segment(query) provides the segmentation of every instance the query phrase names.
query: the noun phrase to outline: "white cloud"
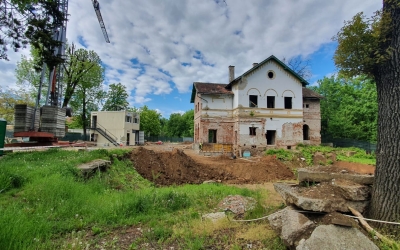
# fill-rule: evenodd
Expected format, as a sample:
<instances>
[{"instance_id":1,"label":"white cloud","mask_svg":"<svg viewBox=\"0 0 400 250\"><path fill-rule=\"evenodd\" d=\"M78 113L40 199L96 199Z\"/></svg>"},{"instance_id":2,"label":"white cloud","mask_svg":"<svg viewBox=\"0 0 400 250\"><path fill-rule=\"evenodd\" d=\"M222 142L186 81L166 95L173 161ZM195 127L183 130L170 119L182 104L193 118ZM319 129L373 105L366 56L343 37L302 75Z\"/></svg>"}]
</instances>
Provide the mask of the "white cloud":
<instances>
[{"instance_id":1,"label":"white cloud","mask_svg":"<svg viewBox=\"0 0 400 250\"><path fill-rule=\"evenodd\" d=\"M334 0L330 1L310 0L294 0L274 1L254 0L250 1L234 0L226 0L227 6L223 1L205 0L149 0L145 1L137 0L132 1L100 0L102 15L112 44L106 44L90 0L69 0L70 18L67 35L69 42L78 43L81 37L88 49L97 51L106 67L106 83L122 82L132 95L129 99L132 105L142 104L151 100L149 95L169 95L175 88L181 93L187 93L194 81L217 82L226 83L228 78L228 65L235 65L237 76L249 69L253 62L259 62L273 54L279 58L299 55L306 56L314 52L331 39L343 25L343 21L349 19L359 11L364 11L368 16L382 5L377 0ZM15 84L14 67L19 58L19 54L10 53L11 62L0 61L0 87ZM140 65L133 65L131 59L136 59ZM25 50L25 54L30 52Z\"/></svg>"}]
</instances>

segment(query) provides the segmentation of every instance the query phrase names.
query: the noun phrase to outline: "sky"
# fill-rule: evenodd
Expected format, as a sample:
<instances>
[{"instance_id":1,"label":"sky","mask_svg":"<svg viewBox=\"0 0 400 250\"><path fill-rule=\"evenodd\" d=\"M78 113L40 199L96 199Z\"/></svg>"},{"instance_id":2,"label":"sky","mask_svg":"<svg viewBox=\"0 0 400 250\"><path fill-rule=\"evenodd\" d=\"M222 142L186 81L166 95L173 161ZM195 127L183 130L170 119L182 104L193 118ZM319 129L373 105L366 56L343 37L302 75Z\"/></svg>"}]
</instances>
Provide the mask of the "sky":
<instances>
[{"instance_id":1,"label":"sky","mask_svg":"<svg viewBox=\"0 0 400 250\"><path fill-rule=\"evenodd\" d=\"M257 63L274 54L278 59L298 57L310 60L312 76L309 81L312 86L319 80L336 72L332 58L337 45L331 38L342 28L345 20L349 20L357 13L363 11L368 17L382 6L382 0L332 0L328 1L312 0L171 0L98 0L103 18L111 43L106 43L90 0L69 0L69 20L67 28L67 39L80 47L95 51L101 57L105 70L104 88L113 83L122 83L128 89L130 106L139 107L146 105L151 109L156 109L167 119L171 113L180 113L194 108L190 101L193 82L228 83L228 65L234 65L236 77L250 69L253 63ZM22 54L29 56L29 50L25 49L15 53L9 50L10 61L0 60L0 87L15 87L15 67Z\"/></svg>"}]
</instances>

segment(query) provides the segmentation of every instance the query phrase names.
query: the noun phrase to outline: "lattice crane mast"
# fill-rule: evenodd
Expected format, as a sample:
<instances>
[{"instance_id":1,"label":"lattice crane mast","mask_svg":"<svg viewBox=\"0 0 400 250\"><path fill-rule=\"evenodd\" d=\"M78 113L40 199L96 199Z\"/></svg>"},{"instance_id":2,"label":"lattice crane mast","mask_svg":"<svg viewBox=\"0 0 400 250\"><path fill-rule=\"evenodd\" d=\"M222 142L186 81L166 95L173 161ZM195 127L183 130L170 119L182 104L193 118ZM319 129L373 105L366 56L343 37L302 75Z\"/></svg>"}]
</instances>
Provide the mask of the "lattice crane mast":
<instances>
[{"instance_id":1,"label":"lattice crane mast","mask_svg":"<svg viewBox=\"0 0 400 250\"><path fill-rule=\"evenodd\" d=\"M101 28L105 39L107 43L110 43L108 35L102 17L100 10L100 6L98 1L96 0L92 0L93 6L95 11Z\"/></svg>"}]
</instances>

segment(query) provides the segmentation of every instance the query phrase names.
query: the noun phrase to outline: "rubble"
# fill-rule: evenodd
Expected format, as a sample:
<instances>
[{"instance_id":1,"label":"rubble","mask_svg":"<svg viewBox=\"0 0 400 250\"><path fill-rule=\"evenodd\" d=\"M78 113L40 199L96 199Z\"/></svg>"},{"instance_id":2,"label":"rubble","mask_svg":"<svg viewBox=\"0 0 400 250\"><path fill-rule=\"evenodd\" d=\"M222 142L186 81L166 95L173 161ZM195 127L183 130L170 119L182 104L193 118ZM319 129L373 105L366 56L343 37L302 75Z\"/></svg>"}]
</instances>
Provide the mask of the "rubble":
<instances>
[{"instance_id":1,"label":"rubble","mask_svg":"<svg viewBox=\"0 0 400 250\"><path fill-rule=\"evenodd\" d=\"M369 203L371 188L369 184L372 184L374 176L370 175L357 174L353 171L343 171L339 168L329 168L319 167L310 169L298 169L299 184L275 183L274 188L281 195L288 207L269 216L268 218L271 228L279 235L286 246L291 249L301 250L338 249L377 249L379 248L358 229L359 227L354 220L337 212L350 212L349 207L354 208L361 213L366 210Z\"/></svg>"}]
</instances>

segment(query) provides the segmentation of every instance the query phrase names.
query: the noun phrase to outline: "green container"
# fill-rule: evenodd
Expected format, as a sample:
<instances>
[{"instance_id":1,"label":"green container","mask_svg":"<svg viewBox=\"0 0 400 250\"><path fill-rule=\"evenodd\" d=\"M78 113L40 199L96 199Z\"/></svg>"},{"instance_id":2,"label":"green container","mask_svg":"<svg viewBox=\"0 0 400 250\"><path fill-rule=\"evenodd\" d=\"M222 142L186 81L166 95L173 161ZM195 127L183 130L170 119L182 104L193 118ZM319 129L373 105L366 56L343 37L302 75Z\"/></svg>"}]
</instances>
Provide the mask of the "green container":
<instances>
[{"instance_id":1,"label":"green container","mask_svg":"<svg viewBox=\"0 0 400 250\"><path fill-rule=\"evenodd\" d=\"M2 150L1 149L4 148L5 137L6 133L6 127L7 123L6 120L2 119L0 119L0 152L0 156L2 156L4 151Z\"/></svg>"}]
</instances>

